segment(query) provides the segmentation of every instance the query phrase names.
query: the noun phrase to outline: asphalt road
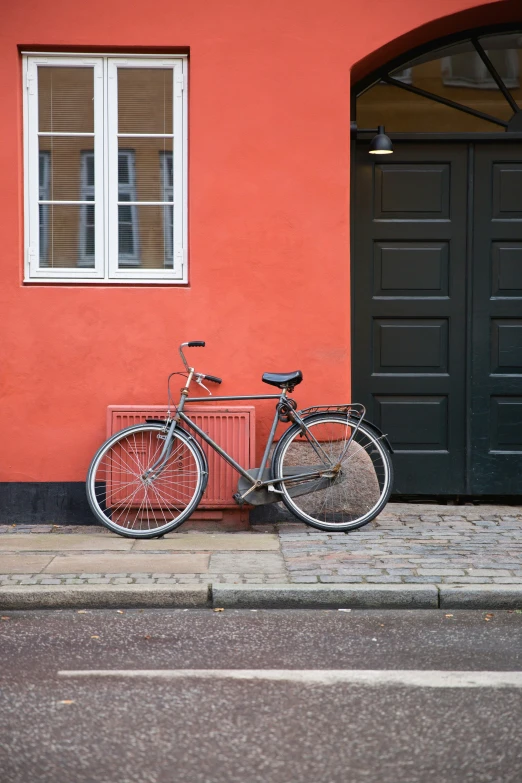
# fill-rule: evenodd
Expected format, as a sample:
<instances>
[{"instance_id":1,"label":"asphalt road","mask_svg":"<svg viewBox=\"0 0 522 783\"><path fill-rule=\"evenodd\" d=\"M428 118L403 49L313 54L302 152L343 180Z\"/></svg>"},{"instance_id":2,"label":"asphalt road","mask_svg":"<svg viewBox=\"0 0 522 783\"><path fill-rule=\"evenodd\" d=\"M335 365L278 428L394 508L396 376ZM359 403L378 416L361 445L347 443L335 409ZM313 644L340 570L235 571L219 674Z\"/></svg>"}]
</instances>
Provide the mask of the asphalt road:
<instances>
[{"instance_id":1,"label":"asphalt road","mask_svg":"<svg viewBox=\"0 0 522 783\"><path fill-rule=\"evenodd\" d=\"M0 622L0 780L4 783L170 783L176 781L231 783L355 782L390 783L509 782L522 780L521 716L522 687L437 687L349 683L272 682L255 679L201 679L183 674L175 679L64 676L62 672L98 670L231 670L372 670L431 671L517 672L522 670L522 614L517 612L353 611L256 611L165 610L8 612Z\"/></svg>"}]
</instances>

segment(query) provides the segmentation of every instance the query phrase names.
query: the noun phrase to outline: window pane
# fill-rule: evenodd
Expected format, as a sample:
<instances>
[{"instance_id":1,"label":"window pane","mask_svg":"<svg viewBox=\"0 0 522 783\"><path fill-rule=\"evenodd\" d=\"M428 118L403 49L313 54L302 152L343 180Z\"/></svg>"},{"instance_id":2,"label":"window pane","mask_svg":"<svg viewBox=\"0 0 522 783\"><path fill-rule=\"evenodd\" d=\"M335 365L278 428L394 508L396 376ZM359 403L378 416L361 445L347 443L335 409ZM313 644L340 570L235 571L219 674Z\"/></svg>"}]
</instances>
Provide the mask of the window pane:
<instances>
[{"instance_id":1,"label":"window pane","mask_svg":"<svg viewBox=\"0 0 522 783\"><path fill-rule=\"evenodd\" d=\"M412 84L417 87L494 117L507 121L512 117L513 111L490 74L477 52L466 52L447 56L415 66L411 69L412 73ZM491 53L504 57L506 52ZM501 132L501 125L497 128Z\"/></svg>"},{"instance_id":2,"label":"window pane","mask_svg":"<svg viewBox=\"0 0 522 783\"><path fill-rule=\"evenodd\" d=\"M172 207L154 206L119 206L119 268L161 269L172 268L172 244L167 241L165 227L165 217L171 225L171 215L164 212Z\"/></svg>"},{"instance_id":3,"label":"window pane","mask_svg":"<svg viewBox=\"0 0 522 783\"><path fill-rule=\"evenodd\" d=\"M413 94L393 85L379 84L371 88L357 99L357 124L359 128L374 128L384 123L387 132L416 132L433 133L444 132L448 133L461 132L502 132L502 127L457 110Z\"/></svg>"},{"instance_id":4,"label":"window pane","mask_svg":"<svg viewBox=\"0 0 522 783\"><path fill-rule=\"evenodd\" d=\"M80 250L80 236L82 224L82 211L86 208L76 205L46 205L45 212L40 211L40 237L45 231L46 237L46 242L40 244L40 267L53 268L61 268L94 267L94 256L90 259L82 258ZM42 219L46 225L42 229Z\"/></svg>"},{"instance_id":5,"label":"window pane","mask_svg":"<svg viewBox=\"0 0 522 783\"><path fill-rule=\"evenodd\" d=\"M162 133L171 134L173 126L173 70L156 68L118 68L118 133Z\"/></svg>"},{"instance_id":6,"label":"window pane","mask_svg":"<svg viewBox=\"0 0 522 783\"><path fill-rule=\"evenodd\" d=\"M134 235L130 208L119 208L119 254L121 259L123 260L136 255L136 245Z\"/></svg>"},{"instance_id":7,"label":"window pane","mask_svg":"<svg viewBox=\"0 0 522 783\"><path fill-rule=\"evenodd\" d=\"M39 136L40 161L42 161L42 154L47 153L49 161L49 180L48 199L61 201L72 200L83 200L82 190L85 186L94 187L94 153L90 154L89 161L84 163L84 168L82 168L82 156L85 151L85 142L90 140L80 137L59 137Z\"/></svg>"},{"instance_id":8,"label":"window pane","mask_svg":"<svg viewBox=\"0 0 522 783\"><path fill-rule=\"evenodd\" d=\"M119 139L119 185L133 185L135 192L134 201L172 201L172 156L173 142L172 138L132 138L126 137ZM129 153L131 153L134 160L134 180L129 170ZM170 171L164 171L162 160L164 156L170 159Z\"/></svg>"},{"instance_id":9,"label":"window pane","mask_svg":"<svg viewBox=\"0 0 522 783\"><path fill-rule=\"evenodd\" d=\"M90 67L52 67L38 66L38 88L39 132L85 132L89 133L94 131L94 69Z\"/></svg>"},{"instance_id":10,"label":"window pane","mask_svg":"<svg viewBox=\"0 0 522 783\"><path fill-rule=\"evenodd\" d=\"M455 102L508 122L514 113L469 39L435 51L428 52L402 66L390 74L395 78ZM522 36L517 33L503 35L485 36L479 40L499 75L517 103L522 107L522 90L520 84L520 76L522 64ZM502 132L502 126L478 120L468 119L462 114L459 121L450 128L436 126L431 129L436 132L440 130ZM442 120L442 116L433 111L433 121ZM384 93L380 84L379 91L372 95L372 100L376 100L379 93ZM401 130L422 130L418 127L405 128L402 121ZM394 105L400 100L391 93ZM409 74L406 81L403 77L405 73ZM361 100L366 106L368 100L364 101L361 95ZM403 104L408 99L402 98Z\"/></svg>"}]
</instances>

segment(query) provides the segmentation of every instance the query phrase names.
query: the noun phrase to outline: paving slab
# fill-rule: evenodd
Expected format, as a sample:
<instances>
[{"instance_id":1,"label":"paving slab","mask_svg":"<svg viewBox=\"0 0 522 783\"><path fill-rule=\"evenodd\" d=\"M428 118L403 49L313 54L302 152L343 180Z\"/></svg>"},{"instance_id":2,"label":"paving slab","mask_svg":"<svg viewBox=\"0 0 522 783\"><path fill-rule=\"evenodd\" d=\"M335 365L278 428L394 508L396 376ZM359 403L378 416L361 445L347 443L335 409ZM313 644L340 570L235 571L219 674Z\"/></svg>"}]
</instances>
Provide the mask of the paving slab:
<instances>
[{"instance_id":1,"label":"paving slab","mask_svg":"<svg viewBox=\"0 0 522 783\"><path fill-rule=\"evenodd\" d=\"M267 551L279 549L279 538L276 534L259 533L197 534L196 533L178 534L166 534L164 539L136 540L132 551L195 551L199 550L208 551Z\"/></svg>"},{"instance_id":2,"label":"paving slab","mask_svg":"<svg viewBox=\"0 0 522 783\"><path fill-rule=\"evenodd\" d=\"M259 552L253 553L221 552L211 554L209 570L212 573L243 574L245 573L282 574L286 573L283 559L279 552Z\"/></svg>"},{"instance_id":3,"label":"paving slab","mask_svg":"<svg viewBox=\"0 0 522 783\"><path fill-rule=\"evenodd\" d=\"M208 571L209 555L203 554L149 554L130 554L123 552L118 554L101 554L57 555L45 568L45 573L52 574L75 574L134 573L138 574L157 573L180 574L187 573L194 574ZM15 570L9 573L17 573Z\"/></svg>"},{"instance_id":4,"label":"paving slab","mask_svg":"<svg viewBox=\"0 0 522 783\"><path fill-rule=\"evenodd\" d=\"M0 554L0 573L5 574L18 574L39 573L51 562L53 555L13 554Z\"/></svg>"},{"instance_id":5,"label":"paving slab","mask_svg":"<svg viewBox=\"0 0 522 783\"><path fill-rule=\"evenodd\" d=\"M15 534L0 536L0 552L7 551L79 551L83 550L104 551L110 550L123 551L130 551L135 543L134 539L125 539L114 534L101 536L87 535L54 535L46 533L39 534L31 533L30 535L24 534Z\"/></svg>"}]
</instances>

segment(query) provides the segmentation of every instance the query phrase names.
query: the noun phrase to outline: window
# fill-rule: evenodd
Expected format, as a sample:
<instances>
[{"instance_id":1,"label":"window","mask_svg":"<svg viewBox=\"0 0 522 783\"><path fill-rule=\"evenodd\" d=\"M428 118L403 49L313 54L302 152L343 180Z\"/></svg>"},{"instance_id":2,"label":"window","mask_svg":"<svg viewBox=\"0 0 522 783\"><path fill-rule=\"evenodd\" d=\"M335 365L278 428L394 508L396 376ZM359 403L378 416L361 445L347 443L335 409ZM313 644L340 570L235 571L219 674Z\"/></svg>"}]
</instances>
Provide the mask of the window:
<instances>
[{"instance_id":1,"label":"window","mask_svg":"<svg viewBox=\"0 0 522 783\"><path fill-rule=\"evenodd\" d=\"M480 133L519 132L522 101L522 88L520 80L522 69L522 34L518 31L473 36L468 30L462 40L440 47L435 42L432 48L408 60L406 55L402 64L398 61L368 76L357 85L356 120L359 128L371 128L385 123L387 132L408 133Z\"/></svg>"},{"instance_id":2,"label":"window","mask_svg":"<svg viewBox=\"0 0 522 783\"><path fill-rule=\"evenodd\" d=\"M445 86L462 87L469 87L477 89L497 90L497 84L477 52L469 52L441 58L442 81ZM517 50L513 49L485 51L487 55L508 89L515 89L519 87L519 62Z\"/></svg>"},{"instance_id":3,"label":"window","mask_svg":"<svg viewBox=\"0 0 522 783\"><path fill-rule=\"evenodd\" d=\"M26 82L25 129L26 280L48 282L186 282L186 59L182 57L153 57L55 56L25 55L24 62Z\"/></svg>"}]
</instances>

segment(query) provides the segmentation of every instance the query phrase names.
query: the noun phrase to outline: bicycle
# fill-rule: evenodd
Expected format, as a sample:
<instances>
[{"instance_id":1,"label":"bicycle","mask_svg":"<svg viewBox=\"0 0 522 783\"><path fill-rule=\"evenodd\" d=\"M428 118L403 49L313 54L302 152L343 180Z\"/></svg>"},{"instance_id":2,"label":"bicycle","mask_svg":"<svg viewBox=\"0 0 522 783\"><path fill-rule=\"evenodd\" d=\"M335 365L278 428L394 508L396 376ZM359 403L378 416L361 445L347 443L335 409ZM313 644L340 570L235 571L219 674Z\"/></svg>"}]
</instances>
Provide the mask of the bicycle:
<instances>
[{"instance_id":1,"label":"bicycle","mask_svg":"<svg viewBox=\"0 0 522 783\"><path fill-rule=\"evenodd\" d=\"M233 499L239 504L257 505L282 502L291 513L307 524L324 531L347 531L362 527L378 515L388 501L393 484L392 450L387 438L376 426L365 419L366 408L361 404L323 405L298 410L296 401L288 396L303 379L301 371L263 374L262 381L280 389L279 394L228 396L213 396L203 381L221 385L222 378L198 372L188 365L182 348L205 347L205 341L193 341L180 344L179 352L186 371L170 373L168 380L168 412L165 420L150 419L117 432L101 446L90 465L87 478L87 497L93 513L109 529L121 535L136 538L155 538L177 528L195 511L205 490L208 478L208 464L204 451L188 429L194 431L239 473L238 490ZM276 399L276 409L260 468L245 469L188 417L184 410L186 403ZM173 375L181 375L187 379L173 413L170 385ZM210 397L189 397L192 380L204 388ZM279 422L291 424L275 443L275 434Z\"/></svg>"}]
</instances>

